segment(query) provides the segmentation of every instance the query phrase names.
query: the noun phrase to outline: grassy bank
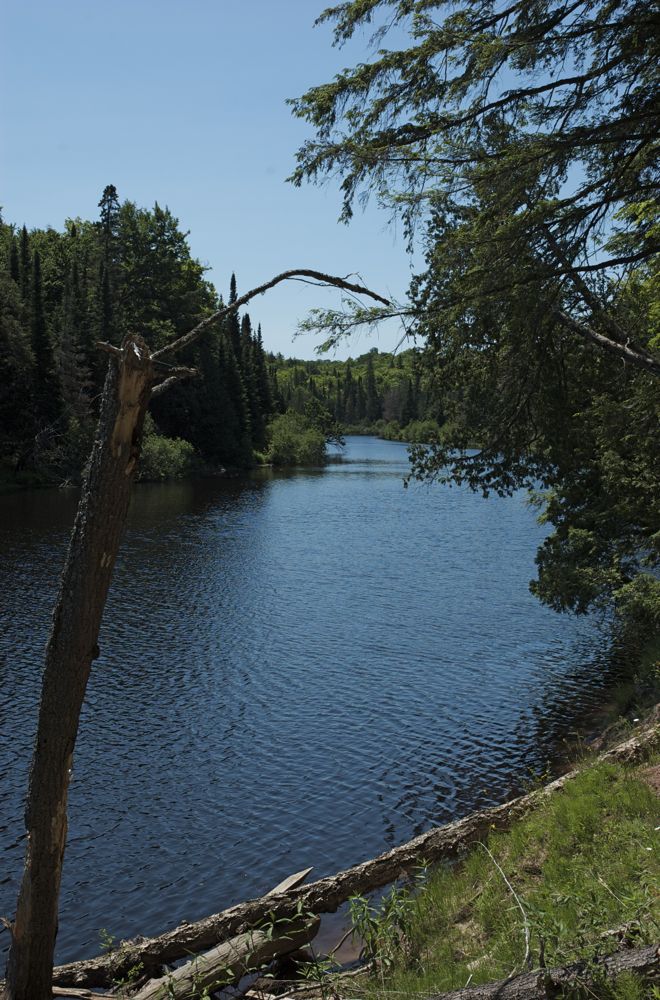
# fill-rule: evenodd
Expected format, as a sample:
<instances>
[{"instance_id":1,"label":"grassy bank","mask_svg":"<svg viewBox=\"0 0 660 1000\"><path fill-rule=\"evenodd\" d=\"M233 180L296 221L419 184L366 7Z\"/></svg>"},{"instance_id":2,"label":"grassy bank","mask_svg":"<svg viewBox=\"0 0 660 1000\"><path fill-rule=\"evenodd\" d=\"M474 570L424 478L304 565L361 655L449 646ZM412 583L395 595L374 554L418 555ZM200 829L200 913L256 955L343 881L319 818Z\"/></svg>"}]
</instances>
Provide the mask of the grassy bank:
<instances>
[{"instance_id":1,"label":"grassy bank","mask_svg":"<svg viewBox=\"0 0 660 1000\"><path fill-rule=\"evenodd\" d=\"M460 865L440 867L429 873L421 873L417 892L397 889L376 908L354 900L354 918L364 940L366 953L375 963L375 970L357 991L366 998L395 997L402 1000L499 980L530 968L561 966L579 959L592 960L620 948L623 939L634 945L651 944L660 940L659 870L657 844L660 802L647 780L656 760L633 772L620 765L592 765L535 813L504 834L493 834L486 845L476 845ZM632 976L627 975L613 986L604 984L593 996L631 1000L652 995Z\"/></svg>"},{"instance_id":2,"label":"grassy bank","mask_svg":"<svg viewBox=\"0 0 660 1000\"><path fill-rule=\"evenodd\" d=\"M628 737L633 721L657 719L660 696L660 639L626 636L630 669L615 691L602 721L605 732L591 744L578 777L505 833L493 832L486 844L476 844L460 862L420 871L412 886L396 887L381 901L352 900L352 920L363 945L363 956L371 961L371 972L351 984L351 995L370 1000L411 1000L500 980L531 969L562 967L581 960L595 968L595 961L625 946L639 947L660 942L660 751L639 767L595 762L594 754ZM627 973L614 983L604 981L574 993L596 1000L660 1000L660 991Z\"/></svg>"}]
</instances>

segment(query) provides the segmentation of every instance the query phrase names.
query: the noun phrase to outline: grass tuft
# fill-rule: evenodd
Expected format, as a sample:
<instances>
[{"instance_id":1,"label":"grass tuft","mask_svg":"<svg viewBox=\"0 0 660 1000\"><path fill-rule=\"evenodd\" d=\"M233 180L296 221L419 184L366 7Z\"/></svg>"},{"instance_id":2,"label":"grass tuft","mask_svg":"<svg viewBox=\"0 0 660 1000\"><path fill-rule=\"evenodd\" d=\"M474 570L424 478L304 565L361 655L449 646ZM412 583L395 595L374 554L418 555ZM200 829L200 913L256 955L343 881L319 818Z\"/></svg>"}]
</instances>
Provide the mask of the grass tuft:
<instances>
[{"instance_id":1,"label":"grass tuft","mask_svg":"<svg viewBox=\"0 0 660 1000\"><path fill-rule=\"evenodd\" d=\"M485 848L477 844L460 865L436 867L417 896L408 922L406 946L390 962L386 979L382 974L366 984L366 995L373 997L392 994L401 1000L494 981L525 970L525 965L554 967L607 954L619 948L622 934L640 946L660 939L659 874L656 827L660 824L660 801L643 781L622 766L602 764L587 769L537 811L505 833L493 833ZM621 1000L640 1000L645 994L637 978L623 975L615 984L604 985L598 996Z\"/></svg>"}]
</instances>

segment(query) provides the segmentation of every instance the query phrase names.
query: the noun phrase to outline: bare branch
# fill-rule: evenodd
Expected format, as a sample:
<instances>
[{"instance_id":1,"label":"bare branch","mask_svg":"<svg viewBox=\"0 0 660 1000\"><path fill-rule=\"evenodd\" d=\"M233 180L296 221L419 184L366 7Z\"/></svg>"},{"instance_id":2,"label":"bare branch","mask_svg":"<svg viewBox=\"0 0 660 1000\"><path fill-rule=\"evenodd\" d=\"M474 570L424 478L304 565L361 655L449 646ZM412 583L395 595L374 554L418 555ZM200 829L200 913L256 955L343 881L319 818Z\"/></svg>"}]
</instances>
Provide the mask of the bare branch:
<instances>
[{"instance_id":1,"label":"bare branch","mask_svg":"<svg viewBox=\"0 0 660 1000\"><path fill-rule=\"evenodd\" d=\"M239 309L253 298L267 291L283 281L298 278L308 278L322 284L332 286L369 297L387 306L391 305L389 301L385 298L365 287L348 281L343 278L330 275L310 269L294 269L283 272L264 284L253 289L245 294L229 305L224 307L202 321L186 334L157 351L152 355L152 360L156 360L164 355L179 351L194 344L207 329Z\"/></svg>"},{"instance_id":2,"label":"bare branch","mask_svg":"<svg viewBox=\"0 0 660 1000\"><path fill-rule=\"evenodd\" d=\"M660 362L651 354L630 340L623 343L613 340L595 330L582 320L578 321L559 309L555 309L552 314L565 326L585 339L590 340L605 350L618 356L623 360L656 376L660 376Z\"/></svg>"},{"instance_id":3,"label":"bare branch","mask_svg":"<svg viewBox=\"0 0 660 1000\"><path fill-rule=\"evenodd\" d=\"M119 348L107 342L97 341L95 346L101 351L108 353L116 357L122 357L122 352L121 348Z\"/></svg>"},{"instance_id":4,"label":"bare branch","mask_svg":"<svg viewBox=\"0 0 660 1000\"><path fill-rule=\"evenodd\" d=\"M181 367L171 369L170 375L163 381L152 388L151 394L151 398L161 395L174 385L185 379L199 377L200 373L197 369Z\"/></svg>"}]
</instances>

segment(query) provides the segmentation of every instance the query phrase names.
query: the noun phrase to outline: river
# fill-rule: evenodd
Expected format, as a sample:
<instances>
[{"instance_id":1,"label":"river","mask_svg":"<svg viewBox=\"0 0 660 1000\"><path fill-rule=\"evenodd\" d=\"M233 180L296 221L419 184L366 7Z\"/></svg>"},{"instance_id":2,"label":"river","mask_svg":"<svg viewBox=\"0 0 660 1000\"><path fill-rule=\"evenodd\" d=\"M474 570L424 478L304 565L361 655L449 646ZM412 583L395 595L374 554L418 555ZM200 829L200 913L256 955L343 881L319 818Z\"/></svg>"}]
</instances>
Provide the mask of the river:
<instances>
[{"instance_id":1,"label":"river","mask_svg":"<svg viewBox=\"0 0 660 1000\"><path fill-rule=\"evenodd\" d=\"M543 535L523 497L482 499L463 489L418 485L402 488L408 458L404 444L350 437L342 461L322 469L137 487L85 704L74 764L57 955L60 962L99 952L99 929L118 937L154 933L266 891L285 875L312 864L318 877L374 855L433 825L501 800L556 758L564 736L602 699L609 680L602 638L595 622L559 617L538 604L527 591L536 547ZM0 915L13 913L24 850L22 804L36 719L42 653L76 499L70 492L49 490L0 496Z\"/></svg>"}]
</instances>

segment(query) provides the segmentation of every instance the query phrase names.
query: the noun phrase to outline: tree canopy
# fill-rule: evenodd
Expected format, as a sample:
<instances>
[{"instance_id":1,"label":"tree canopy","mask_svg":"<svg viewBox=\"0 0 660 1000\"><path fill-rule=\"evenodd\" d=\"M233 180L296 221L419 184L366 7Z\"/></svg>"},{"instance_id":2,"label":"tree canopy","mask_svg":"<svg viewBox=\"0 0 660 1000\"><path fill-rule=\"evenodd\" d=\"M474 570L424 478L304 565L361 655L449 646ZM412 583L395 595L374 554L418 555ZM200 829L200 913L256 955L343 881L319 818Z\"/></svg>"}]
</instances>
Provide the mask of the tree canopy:
<instances>
[{"instance_id":1,"label":"tree canopy","mask_svg":"<svg viewBox=\"0 0 660 1000\"><path fill-rule=\"evenodd\" d=\"M579 612L610 601L630 607L632 590L648 608L648 593L659 588L649 571L660 560L660 516L654 463L658 454L660 346L657 250L660 246L657 198L660 39L658 11L638 1L586 3L575 0L503 3L469 0L449 4L425 0L354 0L327 9L318 20L332 22L337 45L369 25L374 45L374 56L292 101L294 113L310 122L316 133L299 151L294 183L339 175L343 195L342 219L349 220L357 199L373 194L392 215L403 217L411 246L421 246L425 260L410 288L409 301L396 310L356 308L313 317L334 340L360 323L374 323L396 312L404 320L407 333L423 339L427 383L441 398L446 422L442 441L435 447L413 449L414 474L507 493L524 486L533 490L545 521L555 529L538 552L539 576L532 589L552 607Z\"/></svg>"}]
</instances>

